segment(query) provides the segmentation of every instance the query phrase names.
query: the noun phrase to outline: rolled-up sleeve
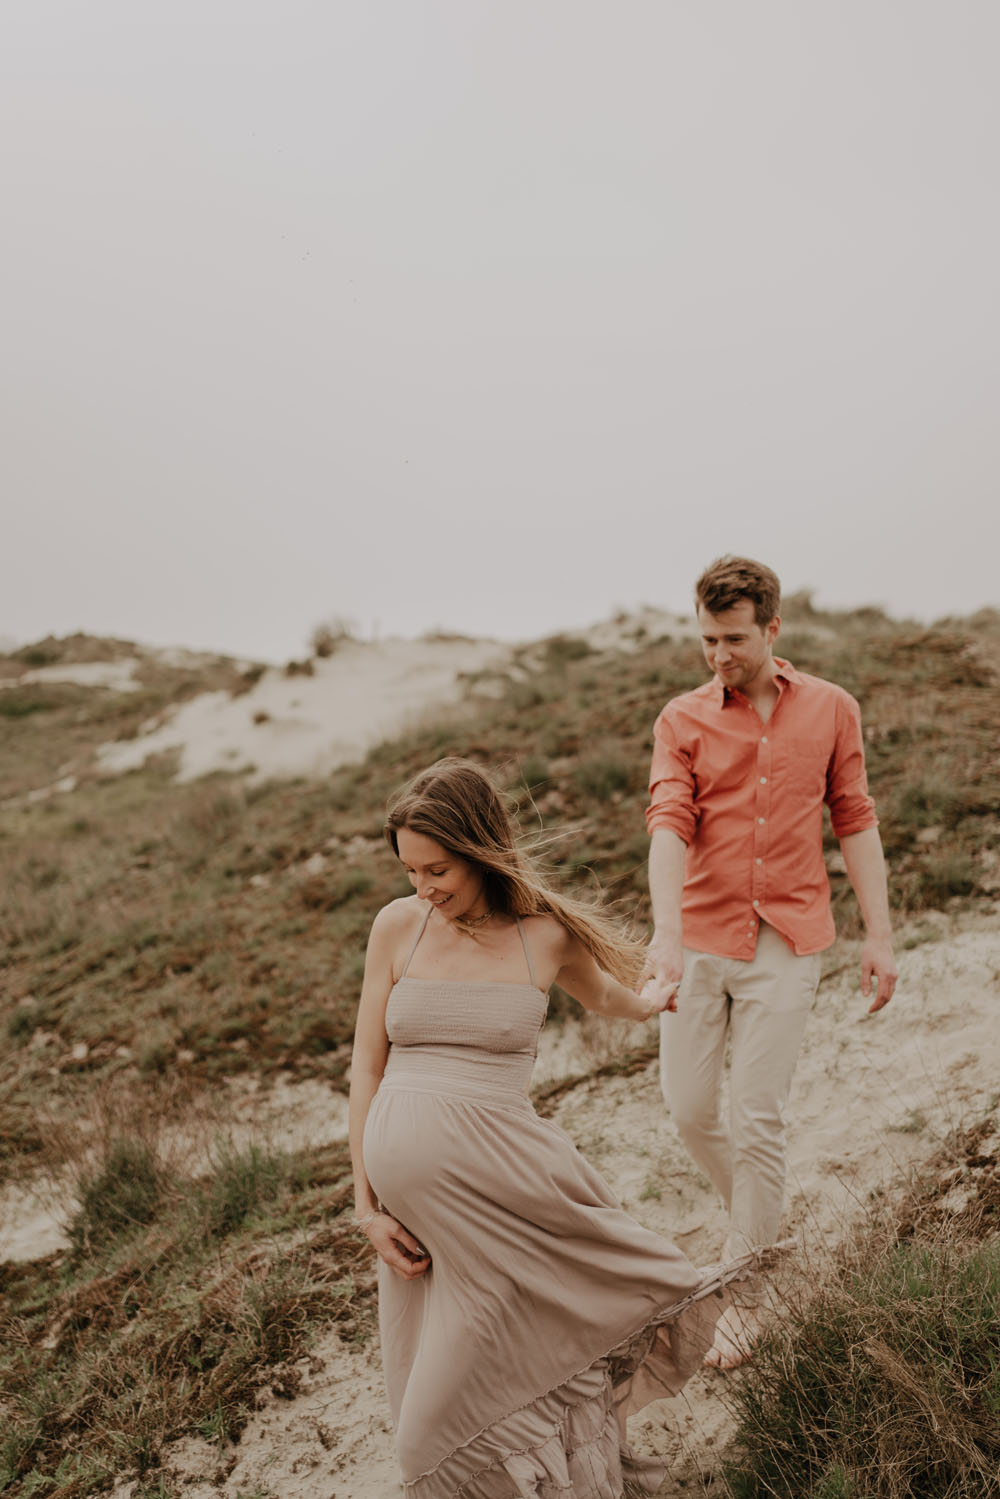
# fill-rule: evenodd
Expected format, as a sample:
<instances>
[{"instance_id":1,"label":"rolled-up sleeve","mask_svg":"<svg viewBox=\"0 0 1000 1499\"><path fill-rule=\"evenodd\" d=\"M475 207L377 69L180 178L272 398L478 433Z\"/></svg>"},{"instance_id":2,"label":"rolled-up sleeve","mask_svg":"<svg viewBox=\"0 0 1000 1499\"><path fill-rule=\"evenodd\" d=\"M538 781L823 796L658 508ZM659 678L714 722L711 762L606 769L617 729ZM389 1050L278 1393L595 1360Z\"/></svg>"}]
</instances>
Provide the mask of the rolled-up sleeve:
<instances>
[{"instance_id":1,"label":"rolled-up sleeve","mask_svg":"<svg viewBox=\"0 0 1000 1499\"><path fill-rule=\"evenodd\" d=\"M690 843L694 835L698 819L695 803L695 781L688 752L679 743L668 705L660 714L654 726L654 742L649 787L651 800L646 812L647 825L651 835L658 827L674 831L686 844Z\"/></svg>"},{"instance_id":2,"label":"rolled-up sleeve","mask_svg":"<svg viewBox=\"0 0 1000 1499\"><path fill-rule=\"evenodd\" d=\"M835 745L828 772L826 801L830 811L833 832L839 839L878 825L874 801L868 792L860 709L856 701L848 693L840 692L837 706Z\"/></svg>"}]
</instances>

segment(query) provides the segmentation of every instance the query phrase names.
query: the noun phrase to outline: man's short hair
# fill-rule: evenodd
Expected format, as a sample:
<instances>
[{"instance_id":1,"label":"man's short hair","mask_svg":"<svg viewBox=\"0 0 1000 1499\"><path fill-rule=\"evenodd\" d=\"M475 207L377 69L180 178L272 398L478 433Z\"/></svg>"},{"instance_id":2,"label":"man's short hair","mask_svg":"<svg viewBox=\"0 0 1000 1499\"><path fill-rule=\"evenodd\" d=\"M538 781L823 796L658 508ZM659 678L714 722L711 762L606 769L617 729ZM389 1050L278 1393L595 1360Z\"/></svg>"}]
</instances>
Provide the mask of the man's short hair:
<instances>
[{"instance_id":1,"label":"man's short hair","mask_svg":"<svg viewBox=\"0 0 1000 1499\"><path fill-rule=\"evenodd\" d=\"M729 555L725 555L714 562L705 570L695 585L696 606L702 606L713 615L723 613L746 598L753 602L755 622L761 627L766 626L780 611L781 592L779 579L770 568L752 559Z\"/></svg>"}]
</instances>

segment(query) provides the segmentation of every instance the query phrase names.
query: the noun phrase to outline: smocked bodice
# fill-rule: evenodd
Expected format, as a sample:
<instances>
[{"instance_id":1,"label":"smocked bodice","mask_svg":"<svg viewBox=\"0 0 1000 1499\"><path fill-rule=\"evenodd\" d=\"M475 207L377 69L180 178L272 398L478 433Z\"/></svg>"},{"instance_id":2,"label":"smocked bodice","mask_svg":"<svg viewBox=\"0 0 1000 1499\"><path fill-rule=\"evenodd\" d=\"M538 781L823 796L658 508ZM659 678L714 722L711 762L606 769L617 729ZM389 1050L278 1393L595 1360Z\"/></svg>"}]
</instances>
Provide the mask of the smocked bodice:
<instances>
[{"instance_id":1,"label":"smocked bodice","mask_svg":"<svg viewBox=\"0 0 1000 1499\"><path fill-rule=\"evenodd\" d=\"M385 1026L391 1047L383 1082L387 1085L456 1091L485 1099L491 1093L526 1095L548 997L531 984L519 983L402 978L396 983L389 996Z\"/></svg>"},{"instance_id":2,"label":"smocked bodice","mask_svg":"<svg viewBox=\"0 0 1000 1499\"><path fill-rule=\"evenodd\" d=\"M393 1046L433 1044L477 1047L495 1053L528 1052L534 1056L538 1034L546 1011L547 999L535 986L522 983L402 978L393 987L387 1004L386 1031Z\"/></svg>"}]
</instances>

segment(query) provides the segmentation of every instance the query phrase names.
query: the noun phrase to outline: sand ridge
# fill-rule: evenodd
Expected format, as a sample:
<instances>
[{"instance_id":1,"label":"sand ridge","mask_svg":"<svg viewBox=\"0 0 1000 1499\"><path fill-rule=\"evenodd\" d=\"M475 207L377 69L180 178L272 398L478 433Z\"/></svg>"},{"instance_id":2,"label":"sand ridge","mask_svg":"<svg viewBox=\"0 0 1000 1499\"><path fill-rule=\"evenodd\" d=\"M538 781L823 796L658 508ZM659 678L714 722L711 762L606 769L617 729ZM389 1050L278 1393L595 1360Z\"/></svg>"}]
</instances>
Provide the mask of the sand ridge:
<instances>
[{"instance_id":1,"label":"sand ridge","mask_svg":"<svg viewBox=\"0 0 1000 1499\"><path fill-rule=\"evenodd\" d=\"M393 640L375 644L347 640L331 657L311 661L309 674L291 674L278 669L267 669L249 691L235 696L225 691L202 693L177 707L162 722L148 725L135 739L102 744L97 755L99 770L115 774L140 767L149 757L171 751L179 752L178 781L189 781L216 771L245 771L259 779L284 776L321 777L340 764L359 758L373 745L402 730L410 716L427 711L429 705L454 701L462 692L462 675L506 662L510 649L495 642L458 640L420 641Z\"/></svg>"},{"instance_id":2,"label":"sand ridge","mask_svg":"<svg viewBox=\"0 0 1000 1499\"><path fill-rule=\"evenodd\" d=\"M256 779L275 777L321 777L339 765L360 758L374 745L405 730L408 723L464 696L468 678L483 672L494 680L480 682L478 690L502 694L506 677L522 675L544 657L543 642L526 648L486 638L433 635L418 639L388 638L369 641L344 638L329 657L314 658L297 669L266 668L249 690L237 695L222 691L201 693L147 726L134 738L106 743L97 749L98 770L112 775L141 767L149 757L173 751L179 754L178 781L189 781L217 771L244 772ZM596 651L634 651L653 638L687 638L696 632L692 620L649 608L595 624L588 630L566 633ZM120 661L111 677L94 667L94 681L127 690L133 665Z\"/></svg>"}]
</instances>

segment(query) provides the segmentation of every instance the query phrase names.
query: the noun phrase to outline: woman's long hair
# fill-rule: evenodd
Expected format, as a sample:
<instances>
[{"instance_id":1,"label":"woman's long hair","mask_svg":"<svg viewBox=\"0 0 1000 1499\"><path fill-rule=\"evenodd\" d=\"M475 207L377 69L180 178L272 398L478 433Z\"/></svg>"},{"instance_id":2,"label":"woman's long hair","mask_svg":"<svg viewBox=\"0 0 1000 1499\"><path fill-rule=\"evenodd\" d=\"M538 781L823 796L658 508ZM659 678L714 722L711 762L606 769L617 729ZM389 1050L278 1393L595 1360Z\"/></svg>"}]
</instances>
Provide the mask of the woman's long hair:
<instances>
[{"instance_id":1,"label":"woman's long hair","mask_svg":"<svg viewBox=\"0 0 1000 1499\"><path fill-rule=\"evenodd\" d=\"M518 844L514 826L498 788L477 765L453 756L440 760L417 776L390 801L384 833L388 842L398 857L398 830L406 828L431 838L451 853L476 866L482 874L485 898L493 910L511 917L551 914L580 942L601 968L628 986L637 983L643 964L644 948L594 902L566 896L552 889L534 856Z\"/></svg>"}]
</instances>

